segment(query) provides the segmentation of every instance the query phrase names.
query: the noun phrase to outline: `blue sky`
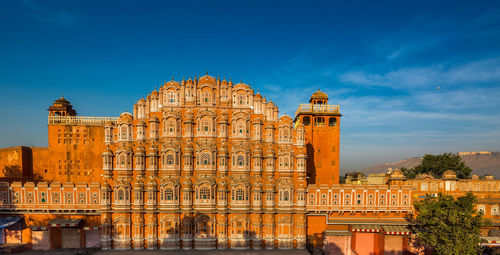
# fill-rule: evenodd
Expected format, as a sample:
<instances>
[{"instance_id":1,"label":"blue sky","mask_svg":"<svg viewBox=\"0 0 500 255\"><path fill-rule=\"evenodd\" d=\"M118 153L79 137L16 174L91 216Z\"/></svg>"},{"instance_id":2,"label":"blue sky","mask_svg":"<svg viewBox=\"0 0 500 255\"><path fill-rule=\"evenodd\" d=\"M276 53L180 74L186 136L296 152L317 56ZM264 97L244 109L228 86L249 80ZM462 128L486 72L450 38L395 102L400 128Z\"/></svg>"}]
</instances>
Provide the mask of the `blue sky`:
<instances>
[{"instance_id":1,"label":"blue sky","mask_svg":"<svg viewBox=\"0 0 500 255\"><path fill-rule=\"evenodd\" d=\"M478 150L500 150L500 2L463 1L396 1L392 2L366 1L157 1L49 1L22 0L0 2L0 95L2 123L0 127L0 147L19 145L47 146L46 108L62 94L72 102L79 115L113 116L130 109L133 103L164 81L208 73L248 83L279 105L281 114L293 115L299 103L305 103L317 87L329 94L331 104L340 104L343 115L341 122L341 169L350 170L424 154Z\"/></svg>"}]
</instances>

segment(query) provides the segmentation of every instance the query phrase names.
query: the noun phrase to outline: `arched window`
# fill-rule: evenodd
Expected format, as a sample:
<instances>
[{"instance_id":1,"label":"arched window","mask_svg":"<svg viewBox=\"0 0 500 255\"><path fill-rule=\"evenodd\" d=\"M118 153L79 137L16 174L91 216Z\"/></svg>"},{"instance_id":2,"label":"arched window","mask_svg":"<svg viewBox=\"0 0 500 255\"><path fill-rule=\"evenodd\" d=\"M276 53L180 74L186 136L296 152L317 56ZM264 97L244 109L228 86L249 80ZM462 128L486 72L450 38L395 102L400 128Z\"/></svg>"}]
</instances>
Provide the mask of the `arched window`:
<instances>
[{"instance_id":1,"label":"arched window","mask_svg":"<svg viewBox=\"0 0 500 255\"><path fill-rule=\"evenodd\" d=\"M308 116L304 116L302 120L303 120L303 125L305 126L309 126L311 121L310 117Z\"/></svg>"},{"instance_id":2,"label":"arched window","mask_svg":"<svg viewBox=\"0 0 500 255\"><path fill-rule=\"evenodd\" d=\"M202 93L202 99L201 97L202 104L209 104L211 101L211 93L207 91L203 92Z\"/></svg>"},{"instance_id":3,"label":"arched window","mask_svg":"<svg viewBox=\"0 0 500 255\"><path fill-rule=\"evenodd\" d=\"M485 211L485 206L484 205L480 205L477 207L477 211L483 213L484 215Z\"/></svg>"},{"instance_id":4,"label":"arched window","mask_svg":"<svg viewBox=\"0 0 500 255\"><path fill-rule=\"evenodd\" d=\"M174 155L172 154L167 154L166 159L166 165L174 165Z\"/></svg>"},{"instance_id":5,"label":"arched window","mask_svg":"<svg viewBox=\"0 0 500 255\"><path fill-rule=\"evenodd\" d=\"M177 100L177 95L174 91L170 91L169 93L168 91L168 99L167 103L170 104L175 104Z\"/></svg>"},{"instance_id":6,"label":"arched window","mask_svg":"<svg viewBox=\"0 0 500 255\"><path fill-rule=\"evenodd\" d=\"M200 199L210 199L210 189L207 187L205 186L200 189Z\"/></svg>"},{"instance_id":7,"label":"arched window","mask_svg":"<svg viewBox=\"0 0 500 255\"><path fill-rule=\"evenodd\" d=\"M203 165L207 166L211 164L211 157L210 153L206 152L204 153L202 153L201 156L200 164Z\"/></svg>"},{"instance_id":8,"label":"arched window","mask_svg":"<svg viewBox=\"0 0 500 255\"><path fill-rule=\"evenodd\" d=\"M283 200L285 201L289 201L289 191L285 190L283 193Z\"/></svg>"},{"instance_id":9,"label":"arched window","mask_svg":"<svg viewBox=\"0 0 500 255\"><path fill-rule=\"evenodd\" d=\"M173 200L174 198L174 193L172 188L166 188L164 191L164 196L165 200Z\"/></svg>"},{"instance_id":10,"label":"arched window","mask_svg":"<svg viewBox=\"0 0 500 255\"><path fill-rule=\"evenodd\" d=\"M242 155L238 155L237 158L237 165L239 166L243 166L244 164L244 156Z\"/></svg>"},{"instance_id":11,"label":"arched window","mask_svg":"<svg viewBox=\"0 0 500 255\"><path fill-rule=\"evenodd\" d=\"M332 127L336 126L336 122L337 122L335 117L331 117L330 119L329 117L329 126Z\"/></svg>"},{"instance_id":12,"label":"arched window","mask_svg":"<svg viewBox=\"0 0 500 255\"><path fill-rule=\"evenodd\" d=\"M495 206L492 207L491 211L491 215L495 215L496 216L500 215L499 207L495 205Z\"/></svg>"},{"instance_id":13,"label":"arched window","mask_svg":"<svg viewBox=\"0 0 500 255\"><path fill-rule=\"evenodd\" d=\"M167 131L172 134L174 134L176 131L176 124L174 119L170 119L167 123Z\"/></svg>"},{"instance_id":14,"label":"arched window","mask_svg":"<svg viewBox=\"0 0 500 255\"><path fill-rule=\"evenodd\" d=\"M233 190L232 196L232 200L237 201L247 201L248 199L248 195L244 187L237 187L237 188Z\"/></svg>"},{"instance_id":15,"label":"arched window","mask_svg":"<svg viewBox=\"0 0 500 255\"><path fill-rule=\"evenodd\" d=\"M246 102L246 96L244 94L240 94L238 97L238 101L239 105L244 105Z\"/></svg>"}]
</instances>

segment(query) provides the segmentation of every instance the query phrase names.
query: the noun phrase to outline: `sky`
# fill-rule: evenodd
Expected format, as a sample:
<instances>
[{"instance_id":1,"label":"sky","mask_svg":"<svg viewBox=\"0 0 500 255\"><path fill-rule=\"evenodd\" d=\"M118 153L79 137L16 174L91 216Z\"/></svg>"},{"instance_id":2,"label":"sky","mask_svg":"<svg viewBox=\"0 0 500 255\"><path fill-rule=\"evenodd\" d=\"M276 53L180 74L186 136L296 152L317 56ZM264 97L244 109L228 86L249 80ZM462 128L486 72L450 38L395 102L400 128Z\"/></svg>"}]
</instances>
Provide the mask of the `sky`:
<instances>
[{"instance_id":1,"label":"sky","mask_svg":"<svg viewBox=\"0 0 500 255\"><path fill-rule=\"evenodd\" d=\"M61 95L70 100L80 116L117 116L122 112L132 110L132 104L165 81L208 73L213 76L245 82L278 105L281 113L293 116L299 104L307 102L311 94L319 88L329 94L329 104L341 105L341 171L348 171L365 168L374 164L397 161L409 157L450 152L485 150L500 151L500 1L206 1L133 1L13 0L0 2L0 147L17 146L47 146L47 108Z\"/></svg>"}]
</instances>

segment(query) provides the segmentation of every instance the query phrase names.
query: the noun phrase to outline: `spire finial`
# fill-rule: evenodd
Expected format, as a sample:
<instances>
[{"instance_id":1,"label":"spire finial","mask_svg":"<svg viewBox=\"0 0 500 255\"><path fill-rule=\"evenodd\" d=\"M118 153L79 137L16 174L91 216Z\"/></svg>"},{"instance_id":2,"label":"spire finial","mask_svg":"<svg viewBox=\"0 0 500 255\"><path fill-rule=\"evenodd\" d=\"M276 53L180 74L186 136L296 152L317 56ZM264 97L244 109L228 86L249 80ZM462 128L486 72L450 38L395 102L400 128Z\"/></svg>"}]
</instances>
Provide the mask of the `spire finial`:
<instances>
[{"instance_id":1,"label":"spire finial","mask_svg":"<svg viewBox=\"0 0 500 255\"><path fill-rule=\"evenodd\" d=\"M174 76L172 74L172 82L174 80Z\"/></svg>"},{"instance_id":2,"label":"spire finial","mask_svg":"<svg viewBox=\"0 0 500 255\"><path fill-rule=\"evenodd\" d=\"M208 71L206 71L206 75L208 75Z\"/></svg>"}]
</instances>

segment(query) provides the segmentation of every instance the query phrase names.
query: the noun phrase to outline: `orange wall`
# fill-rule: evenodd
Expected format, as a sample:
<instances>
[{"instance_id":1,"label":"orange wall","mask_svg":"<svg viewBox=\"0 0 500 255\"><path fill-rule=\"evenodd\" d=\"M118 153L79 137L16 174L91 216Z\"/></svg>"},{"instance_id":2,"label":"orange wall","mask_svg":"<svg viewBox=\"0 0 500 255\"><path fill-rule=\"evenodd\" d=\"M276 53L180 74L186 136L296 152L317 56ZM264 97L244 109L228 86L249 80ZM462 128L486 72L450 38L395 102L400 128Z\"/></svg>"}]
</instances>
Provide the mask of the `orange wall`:
<instances>
[{"instance_id":1,"label":"orange wall","mask_svg":"<svg viewBox=\"0 0 500 255\"><path fill-rule=\"evenodd\" d=\"M49 145L49 153L48 172L44 176L46 180L64 182L81 182L102 181L102 153L104 150L104 126L49 125L48 131Z\"/></svg>"},{"instance_id":2,"label":"orange wall","mask_svg":"<svg viewBox=\"0 0 500 255\"><path fill-rule=\"evenodd\" d=\"M360 255L379 255L383 254L384 243L383 240L383 235L378 233L368 233L354 232L353 235L353 239L352 243L353 249L356 252Z\"/></svg>"},{"instance_id":3,"label":"orange wall","mask_svg":"<svg viewBox=\"0 0 500 255\"><path fill-rule=\"evenodd\" d=\"M310 117L311 121L310 125L304 127L306 132L305 133L307 151L308 155L307 168L307 173L309 178L308 183L313 184L339 184L339 164L340 128L340 116L322 116L325 120L324 126L315 126L315 115L304 115L299 117L301 118L301 123L303 123L302 118L306 116ZM328 118L337 118L336 126L332 127L328 126Z\"/></svg>"},{"instance_id":4,"label":"orange wall","mask_svg":"<svg viewBox=\"0 0 500 255\"><path fill-rule=\"evenodd\" d=\"M29 147L19 146L15 146L17 147L12 147L0 149L0 181L7 181L20 180L24 178L30 177L32 173L32 163L31 150Z\"/></svg>"}]
</instances>

